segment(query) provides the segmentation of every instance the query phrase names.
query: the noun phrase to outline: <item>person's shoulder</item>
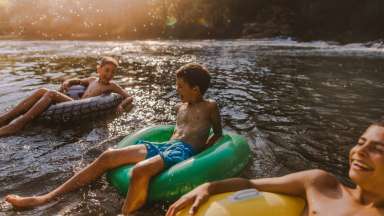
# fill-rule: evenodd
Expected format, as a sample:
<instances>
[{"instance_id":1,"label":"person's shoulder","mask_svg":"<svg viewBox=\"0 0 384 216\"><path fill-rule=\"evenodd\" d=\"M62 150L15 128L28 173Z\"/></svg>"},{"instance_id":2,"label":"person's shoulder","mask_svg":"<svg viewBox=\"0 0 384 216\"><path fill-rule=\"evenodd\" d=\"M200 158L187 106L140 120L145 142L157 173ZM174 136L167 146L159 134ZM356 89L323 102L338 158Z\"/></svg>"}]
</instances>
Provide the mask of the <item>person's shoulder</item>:
<instances>
[{"instance_id":1,"label":"person's shoulder","mask_svg":"<svg viewBox=\"0 0 384 216\"><path fill-rule=\"evenodd\" d=\"M218 104L215 100L211 99L206 99L205 102L207 109L209 109L211 111L215 111L219 109L218 106Z\"/></svg>"},{"instance_id":2,"label":"person's shoulder","mask_svg":"<svg viewBox=\"0 0 384 216\"><path fill-rule=\"evenodd\" d=\"M307 183L312 186L319 187L333 187L339 184L339 182L336 177L332 174L326 171L319 169L313 169L306 171L306 173L308 182Z\"/></svg>"},{"instance_id":3,"label":"person's shoulder","mask_svg":"<svg viewBox=\"0 0 384 216\"><path fill-rule=\"evenodd\" d=\"M212 99L205 99L204 101L206 105L210 107L211 108L217 107L218 106L216 101Z\"/></svg>"},{"instance_id":4,"label":"person's shoulder","mask_svg":"<svg viewBox=\"0 0 384 216\"><path fill-rule=\"evenodd\" d=\"M113 89L117 88L121 88L122 87L118 84L112 81L109 82L109 87Z\"/></svg>"}]
</instances>

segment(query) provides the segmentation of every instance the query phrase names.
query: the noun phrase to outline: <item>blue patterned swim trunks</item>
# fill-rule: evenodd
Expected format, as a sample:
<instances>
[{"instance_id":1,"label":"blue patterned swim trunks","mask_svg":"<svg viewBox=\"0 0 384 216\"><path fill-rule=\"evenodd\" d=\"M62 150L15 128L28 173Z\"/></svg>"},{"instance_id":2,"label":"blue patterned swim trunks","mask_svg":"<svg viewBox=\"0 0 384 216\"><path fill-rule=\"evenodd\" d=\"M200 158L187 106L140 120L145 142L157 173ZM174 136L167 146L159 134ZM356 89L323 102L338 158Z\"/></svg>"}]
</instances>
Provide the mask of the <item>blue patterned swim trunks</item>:
<instances>
[{"instance_id":1,"label":"blue patterned swim trunks","mask_svg":"<svg viewBox=\"0 0 384 216\"><path fill-rule=\"evenodd\" d=\"M180 140L172 140L162 143L149 142L150 141L139 140L136 144L144 144L147 150L147 154L146 159L159 155L161 156L164 162L165 166L165 168L168 168L193 156L195 153L191 145L188 144Z\"/></svg>"}]
</instances>

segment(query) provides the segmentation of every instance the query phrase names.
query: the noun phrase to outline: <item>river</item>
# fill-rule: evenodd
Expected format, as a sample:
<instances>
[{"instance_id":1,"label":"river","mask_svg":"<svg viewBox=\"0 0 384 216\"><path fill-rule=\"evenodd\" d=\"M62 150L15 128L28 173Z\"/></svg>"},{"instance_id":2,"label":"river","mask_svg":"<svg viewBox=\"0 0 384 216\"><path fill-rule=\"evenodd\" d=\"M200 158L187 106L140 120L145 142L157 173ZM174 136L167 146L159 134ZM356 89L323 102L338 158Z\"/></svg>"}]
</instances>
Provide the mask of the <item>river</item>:
<instances>
[{"instance_id":1,"label":"river","mask_svg":"<svg viewBox=\"0 0 384 216\"><path fill-rule=\"evenodd\" d=\"M99 120L69 126L32 124L16 135L0 139L0 215L114 215L119 214L123 200L103 177L92 184L40 207L28 210L16 211L4 202L2 197L10 193L25 195L41 194L53 189L98 156L102 151L116 144L125 135L149 125L175 123L174 105L179 101L175 88L175 70L185 63L197 62L206 66L212 74L212 85L205 96L219 102L224 129L241 134L246 137L252 150L252 160L241 176L251 178L278 176L305 169L320 168L331 172L347 184L351 184L347 177L349 149L356 143L357 138L371 122L379 119L384 114L384 47L380 44L353 44L341 45L324 42L298 42L288 39L268 39L264 40L211 40L175 41L0 41L0 111L6 110L39 87L57 89L62 81L66 78L95 76L96 62L100 56L111 55L120 57L121 65L114 79L135 97L135 109L114 119ZM138 211L136 215L162 215L169 204L155 203Z\"/></svg>"}]
</instances>

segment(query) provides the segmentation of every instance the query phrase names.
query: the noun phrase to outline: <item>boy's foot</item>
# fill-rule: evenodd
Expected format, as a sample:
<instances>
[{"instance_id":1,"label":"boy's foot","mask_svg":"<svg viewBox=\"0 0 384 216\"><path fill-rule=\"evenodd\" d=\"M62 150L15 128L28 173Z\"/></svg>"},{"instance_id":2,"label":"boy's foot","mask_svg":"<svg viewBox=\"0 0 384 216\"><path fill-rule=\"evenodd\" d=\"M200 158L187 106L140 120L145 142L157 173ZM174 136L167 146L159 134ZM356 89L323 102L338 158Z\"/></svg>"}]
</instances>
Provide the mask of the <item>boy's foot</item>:
<instances>
[{"instance_id":1,"label":"boy's foot","mask_svg":"<svg viewBox=\"0 0 384 216\"><path fill-rule=\"evenodd\" d=\"M41 196L26 197L22 197L17 195L8 195L7 197L6 195L5 201L6 201L16 208L28 208L37 206L45 203L47 200L45 197Z\"/></svg>"}]
</instances>

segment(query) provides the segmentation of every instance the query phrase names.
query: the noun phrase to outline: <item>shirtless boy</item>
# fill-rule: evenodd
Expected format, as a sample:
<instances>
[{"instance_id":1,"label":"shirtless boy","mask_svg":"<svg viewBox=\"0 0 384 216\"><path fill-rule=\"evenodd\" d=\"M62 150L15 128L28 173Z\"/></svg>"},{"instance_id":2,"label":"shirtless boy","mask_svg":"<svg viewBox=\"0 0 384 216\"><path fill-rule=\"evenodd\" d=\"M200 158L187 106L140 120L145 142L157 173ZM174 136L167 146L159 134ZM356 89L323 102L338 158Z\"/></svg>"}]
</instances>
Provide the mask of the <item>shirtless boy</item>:
<instances>
[{"instance_id":1,"label":"shirtless boy","mask_svg":"<svg viewBox=\"0 0 384 216\"><path fill-rule=\"evenodd\" d=\"M72 79L64 81L60 89L60 92L41 88L36 91L31 95L22 101L15 107L9 111L2 114L0 114L0 136L4 136L13 134L21 130L24 126L42 113L51 104L74 100L74 99L64 94L70 86L80 84L88 87L80 99L97 96L109 92L114 92L120 94L125 99L118 106L116 111L119 113L123 112L125 106L132 103L132 98L125 90L115 83L111 82L117 67L118 63L113 57L103 57L97 67L98 78L94 77L91 77L83 79Z\"/></svg>"},{"instance_id":2,"label":"shirtless boy","mask_svg":"<svg viewBox=\"0 0 384 216\"><path fill-rule=\"evenodd\" d=\"M190 214L194 214L198 210L199 206L207 200L210 195L220 193L240 190L248 188L256 188L257 190L277 193L281 193L301 197L306 200L307 205L303 213L306 216L322 215L327 216L331 215L340 216L380 216L384 215L384 122L371 124L358 140L357 145L351 149L349 156L349 176L356 185L355 189L348 187L339 182L336 177L329 173L321 170L311 170L294 173L282 177L247 180L249 179L236 178L204 184L196 188L182 197L171 206L168 211L166 216L174 216L179 211L187 206L192 205L189 211Z\"/></svg>"},{"instance_id":3,"label":"shirtless boy","mask_svg":"<svg viewBox=\"0 0 384 216\"><path fill-rule=\"evenodd\" d=\"M127 164L137 163L134 167L131 174L131 181L125 201L121 212L126 215L141 207L146 202L148 186L150 178L167 168L188 158L201 151L215 142L222 134L221 121L217 104L213 101L204 99L203 96L209 85L210 81L210 76L207 70L197 64L187 64L179 69L176 73L176 88L182 102L176 106L177 111L176 126L171 139L160 147L145 141L140 142L135 145L119 149L110 149L101 154L98 158L89 165L66 182L54 190L46 194L40 196L26 197L22 197L14 195L8 195L5 199L15 207L31 207L43 204L64 193L74 190L91 182L109 170ZM209 137L209 131L212 127L214 134Z\"/></svg>"}]
</instances>

